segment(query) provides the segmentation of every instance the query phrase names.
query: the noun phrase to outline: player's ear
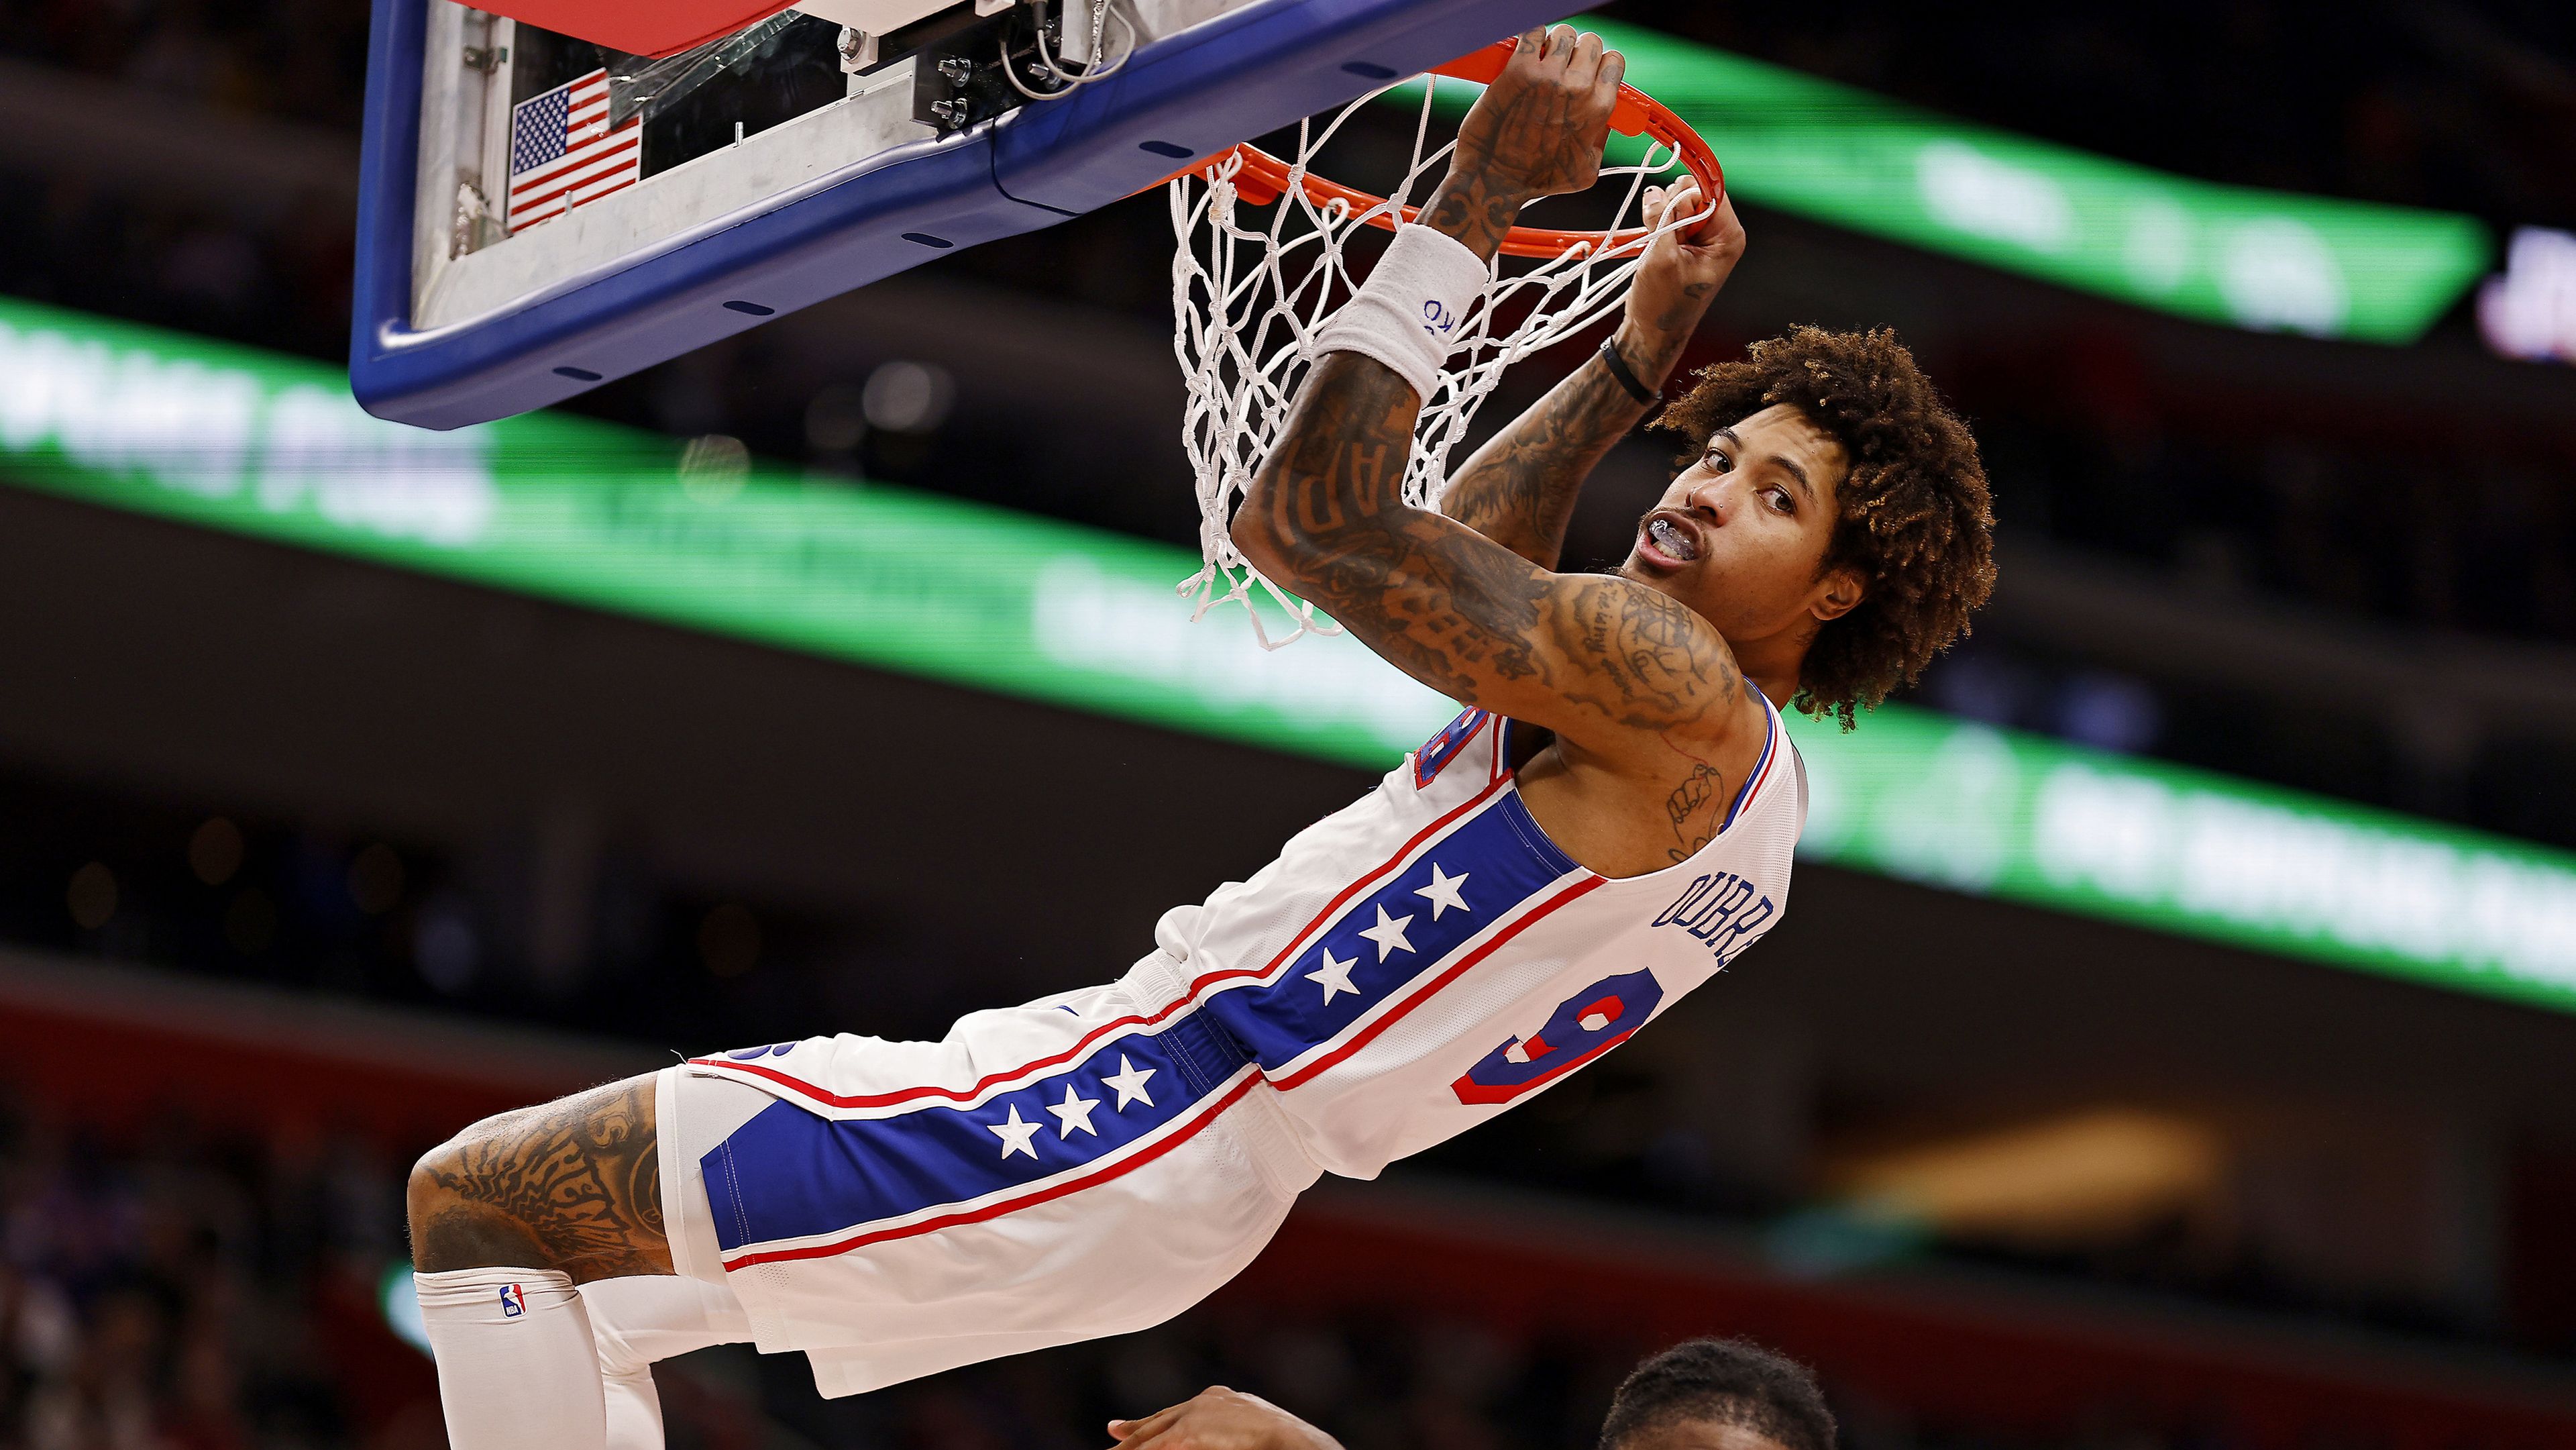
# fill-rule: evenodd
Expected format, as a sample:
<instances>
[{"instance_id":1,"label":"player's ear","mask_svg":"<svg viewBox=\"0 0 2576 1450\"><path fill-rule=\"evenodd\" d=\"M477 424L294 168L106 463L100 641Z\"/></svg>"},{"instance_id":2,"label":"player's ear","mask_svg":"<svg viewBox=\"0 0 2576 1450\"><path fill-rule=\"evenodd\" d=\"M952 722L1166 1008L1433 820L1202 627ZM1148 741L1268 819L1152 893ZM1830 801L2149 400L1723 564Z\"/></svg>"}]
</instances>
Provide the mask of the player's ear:
<instances>
[{"instance_id":1,"label":"player's ear","mask_svg":"<svg viewBox=\"0 0 2576 1450\"><path fill-rule=\"evenodd\" d=\"M1866 581L1857 570L1847 566L1839 566L1827 571L1811 594L1809 606L1810 614L1820 622L1829 622L1847 614L1861 603L1866 595Z\"/></svg>"}]
</instances>

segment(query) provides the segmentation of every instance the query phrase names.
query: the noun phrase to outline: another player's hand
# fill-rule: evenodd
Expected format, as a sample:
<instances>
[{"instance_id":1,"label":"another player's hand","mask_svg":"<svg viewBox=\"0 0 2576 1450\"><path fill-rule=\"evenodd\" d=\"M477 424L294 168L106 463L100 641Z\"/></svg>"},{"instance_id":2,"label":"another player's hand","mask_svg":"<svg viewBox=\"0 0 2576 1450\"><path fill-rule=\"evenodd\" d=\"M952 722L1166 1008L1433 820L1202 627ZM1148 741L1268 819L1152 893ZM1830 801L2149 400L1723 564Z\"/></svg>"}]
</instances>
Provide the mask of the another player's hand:
<instances>
[{"instance_id":1,"label":"another player's hand","mask_svg":"<svg viewBox=\"0 0 2576 1450\"><path fill-rule=\"evenodd\" d=\"M1625 63L1618 51L1605 51L1600 37L1562 25L1533 29L1520 37L1514 54L1461 124L1451 175L1480 181L1487 194L1516 201L1581 191L1596 181Z\"/></svg>"},{"instance_id":2,"label":"another player's hand","mask_svg":"<svg viewBox=\"0 0 2576 1450\"><path fill-rule=\"evenodd\" d=\"M1107 1427L1120 1450L1342 1450L1338 1443L1318 1429L1262 1398L1214 1385L1185 1402L1139 1420L1112 1420Z\"/></svg>"},{"instance_id":3,"label":"another player's hand","mask_svg":"<svg viewBox=\"0 0 2576 1450\"><path fill-rule=\"evenodd\" d=\"M1743 254L1746 236L1728 197L1702 220L1657 237L1648 247L1626 302L1627 337L1623 338L1623 352L1635 363L1641 356L1675 358ZM1671 188L1650 187L1645 196L1644 216L1650 227L1660 227L1668 216L1688 217L1708 210L1697 178L1684 178Z\"/></svg>"}]
</instances>

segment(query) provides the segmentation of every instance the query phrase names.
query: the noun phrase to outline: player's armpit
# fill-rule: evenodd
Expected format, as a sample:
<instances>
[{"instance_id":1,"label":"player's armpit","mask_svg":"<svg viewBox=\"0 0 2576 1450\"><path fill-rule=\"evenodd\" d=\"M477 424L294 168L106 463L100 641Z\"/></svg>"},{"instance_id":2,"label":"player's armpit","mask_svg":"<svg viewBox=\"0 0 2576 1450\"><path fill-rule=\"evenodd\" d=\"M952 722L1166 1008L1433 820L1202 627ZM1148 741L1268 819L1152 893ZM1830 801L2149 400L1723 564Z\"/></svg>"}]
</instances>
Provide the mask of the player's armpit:
<instances>
[{"instance_id":1,"label":"player's armpit","mask_svg":"<svg viewBox=\"0 0 2576 1450\"><path fill-rule=\"evenodd\" d=\"M1602 751L1679 731L1710 741L1764 728L1724 640L1686 605L1614 575L1554 574L1453 520L1404 504L1400 485L1418 403L1412 388L1390 369L1357 353L1334 353L1317 363L1276 452L1257 477L1233 525L1234 542L1265 575L1319 606L1389 661L1454 699L1530 722Z\"/></svg>"}]
</instances>

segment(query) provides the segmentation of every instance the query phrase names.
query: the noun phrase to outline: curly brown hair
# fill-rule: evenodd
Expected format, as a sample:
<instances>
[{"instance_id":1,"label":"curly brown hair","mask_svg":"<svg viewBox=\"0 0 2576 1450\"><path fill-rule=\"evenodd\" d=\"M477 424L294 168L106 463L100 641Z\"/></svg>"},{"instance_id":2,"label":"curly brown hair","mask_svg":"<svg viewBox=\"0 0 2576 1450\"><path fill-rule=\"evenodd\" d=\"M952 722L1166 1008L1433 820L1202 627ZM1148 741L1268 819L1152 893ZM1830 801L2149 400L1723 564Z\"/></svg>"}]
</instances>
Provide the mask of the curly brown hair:
<instances>
[{"instance_id":1,"label":"curly brown hair","mask_svg":"<svg viewBox=\"0 0 2576 1450\"><path fill-rule=\"evenodd\" d=\"M1794 703L1813 716L1834 715L1850 730L1858 708L1874 707L1895 689L1914 683L1932 658L1969 630L1969 615L1987 600L1995 580L1990 493L1974 440L1964 423L1947 407L1891 329L1842 333L1803 325L1751 347L1745 359L1704 368L1689 393L1671 405L1656 425L1692 440L1684 461L1696 459L1711 434L1771 405L1792 405L1840 441L1850 461L1849 474L1837 490L1838 518L1823 568L1851 566L1867 581L1864 602L1822 629L1807 653Z\"/></svg>"}]
</instances>

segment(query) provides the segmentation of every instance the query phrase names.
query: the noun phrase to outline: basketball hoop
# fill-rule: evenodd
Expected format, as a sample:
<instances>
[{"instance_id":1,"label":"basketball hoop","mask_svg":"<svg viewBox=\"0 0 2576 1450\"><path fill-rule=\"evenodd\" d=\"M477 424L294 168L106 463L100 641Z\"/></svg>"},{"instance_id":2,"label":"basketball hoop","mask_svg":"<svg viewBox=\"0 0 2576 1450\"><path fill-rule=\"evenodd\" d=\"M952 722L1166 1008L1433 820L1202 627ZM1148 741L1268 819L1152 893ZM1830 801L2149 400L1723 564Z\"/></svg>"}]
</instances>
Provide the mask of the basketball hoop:
<instances>
[{"instance_id":1,"label":"basketball hoop","mask_svg":"<svg viewBox=\"0 0 2576 1450\"><path fill-rule=\"evenodd\" d=\"M1310 164L1354 112L1394 86L1363 96L1322 125L1301 123L1295 157L1283 160L1248 144L1236 146L1168 180L1177 247L1174 264L1175 347L1188 390L1183 439L1200 502L1204 567L1178 588L1195 602L1193 619L1228 601L1244 603L1264 648L1279 648L1306 633L1339 633L1338 627L1258 573L1233 546L1228 528L1234 505L1274 446L1308 365L1314 333L1356 287L1345 248L1359 226L1391 231L1419 214L1405 199L1454 150L1454 139L1426 152L1441 78L1481 85L1497 77L1517 44L1506 39L1425 75L1410 165L1388 196L1317 177ZM1432 396L1424 399L1403 484L1407 503L1436 508L1451 452L1512 362L1594 325L1619 307L1653 237L1699 224L1723 197L1723 172L1704 141L1666 107L1623 83L1609 123L1613 133L1644 140L1644 155L1634 164L1603 167L1595 189L1625 181L1609 226L1591 231L1515 226L1499 251L1536 264L1508 277L1496 265ZM1703 207L1647 228L1639 205L1648 182L1678 167L1696 180ZM1255 585L1290 618L1292 628L1274 639L1254 605ZM1266 227L1241 224L1245 207L1272 209Z\"/></svg>"}]
</instances>

